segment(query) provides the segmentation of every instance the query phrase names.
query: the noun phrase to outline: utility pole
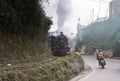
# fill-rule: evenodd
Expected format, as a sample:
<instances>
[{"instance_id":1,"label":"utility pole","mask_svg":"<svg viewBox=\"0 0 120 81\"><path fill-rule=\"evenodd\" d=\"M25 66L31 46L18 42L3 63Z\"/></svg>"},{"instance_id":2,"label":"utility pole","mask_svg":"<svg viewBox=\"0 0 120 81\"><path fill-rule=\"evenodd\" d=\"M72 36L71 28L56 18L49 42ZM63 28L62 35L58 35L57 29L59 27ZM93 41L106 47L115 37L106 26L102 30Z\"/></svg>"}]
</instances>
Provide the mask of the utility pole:
<instances>
[{"instance_id":1,"label":"utility pole","mask_svg":"<svg viewBox=\"0 0 120 81\"><path fill-rule=\"evenodd\" d=\"M94 9L92 9L90 16L88 23L89 25L92 21L93 23L94 15Z\"/></svg>"}]
</instances>

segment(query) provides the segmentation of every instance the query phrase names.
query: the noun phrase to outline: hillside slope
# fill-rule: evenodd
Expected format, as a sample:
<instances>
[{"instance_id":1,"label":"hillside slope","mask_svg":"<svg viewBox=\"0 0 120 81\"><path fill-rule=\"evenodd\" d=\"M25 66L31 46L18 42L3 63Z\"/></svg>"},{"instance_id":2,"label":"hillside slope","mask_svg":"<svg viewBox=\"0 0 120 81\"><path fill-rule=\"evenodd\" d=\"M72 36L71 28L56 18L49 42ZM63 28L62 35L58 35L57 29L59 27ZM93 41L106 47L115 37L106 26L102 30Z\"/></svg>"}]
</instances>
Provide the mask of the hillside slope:
<instances>
[{"instance_id":1,"label":"hillside slope","mask_svg":"<svg viewBox=\"0 0 120 81\"><path fill-rule=\"evenodd\" d=\"M116 16L118 17L111 18L107 20L99 22L93 23L86 27L84 32L83 35L83 42L88 45L93 46L97 48L102 47L104 47L104 49L109 49L113 48L116 42L116 41L120 40L120 16Z\"/></svg>"},{"instance_id":2,"label":"hillside slope","mask_svg":"<svg viewBox=\"0 0 120 81\"><path fill-rule=\"evenodd\" d=\"M45 51L46 53L47 49L47 39L48 31L52 22L49 17L46 17L46 15L43 9L42 4L42 0L1 0L0 3L1 7L0 14L0 34L0 63L5 63L13 61L17 61L16 62L20 60L27 61L33 60L40 59L40 55L41 57Z\"/></svg>"}]
</instances>

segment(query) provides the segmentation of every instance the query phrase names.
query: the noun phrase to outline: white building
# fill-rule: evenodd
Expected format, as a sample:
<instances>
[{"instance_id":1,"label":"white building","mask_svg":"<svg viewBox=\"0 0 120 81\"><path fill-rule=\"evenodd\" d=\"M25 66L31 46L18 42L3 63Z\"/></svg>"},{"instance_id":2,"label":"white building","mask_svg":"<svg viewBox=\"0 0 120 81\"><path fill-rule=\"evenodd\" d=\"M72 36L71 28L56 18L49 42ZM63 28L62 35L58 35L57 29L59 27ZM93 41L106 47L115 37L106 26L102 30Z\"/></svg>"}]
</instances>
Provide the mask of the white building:
<instances>
[{"instance_id":1,"label":"white building","mask_svg":"<svg viewBox=\"0 0 120 81\"><path fill-rule=\"evenodd\" d=\"M112 0L109 5L109 15L110 17L120 15L120 0Z\"/></svg>"}]
</instances>

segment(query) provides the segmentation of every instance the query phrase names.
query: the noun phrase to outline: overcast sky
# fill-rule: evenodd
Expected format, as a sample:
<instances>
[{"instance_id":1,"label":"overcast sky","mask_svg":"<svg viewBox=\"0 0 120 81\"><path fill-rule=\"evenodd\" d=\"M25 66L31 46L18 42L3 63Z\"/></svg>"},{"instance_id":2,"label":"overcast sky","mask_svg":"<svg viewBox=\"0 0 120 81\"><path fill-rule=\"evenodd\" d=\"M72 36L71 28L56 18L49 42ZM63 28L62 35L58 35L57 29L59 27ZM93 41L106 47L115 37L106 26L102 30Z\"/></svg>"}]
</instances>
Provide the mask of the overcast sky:
<instances>
[{"instance_id":1,"label":"overcast sky","mask_svg":"<svg viewBox=\"0 0 120 81\"><path fill-rule=\"evenodd\" d=\"M91 22L92 18L94 19L92 20L95 20L98 16L99 18L103 17L108 16L109 12L109 2L112 0L69 0L71 3L71 10L68 15L67 14L66 20L64 24L64 28L65 32L69 30L68 34L70 32L76 32L77 22L78 24L78 18L80 18L80 24L84 25L88 24L89 19ZM51 16L53 21L53 24L50 30L51 31L53 31L57 29L57 20L56 9L58 0L50 0L50 4L48 5L47 6L46 12L48 16ZM99 10L100 7L100 12ZM98 13L99 11L99 15ZM93 17L91 16L93 15ZM92 17L91 19L90 17L91 17Z\"/></svg>"}]
</instances>

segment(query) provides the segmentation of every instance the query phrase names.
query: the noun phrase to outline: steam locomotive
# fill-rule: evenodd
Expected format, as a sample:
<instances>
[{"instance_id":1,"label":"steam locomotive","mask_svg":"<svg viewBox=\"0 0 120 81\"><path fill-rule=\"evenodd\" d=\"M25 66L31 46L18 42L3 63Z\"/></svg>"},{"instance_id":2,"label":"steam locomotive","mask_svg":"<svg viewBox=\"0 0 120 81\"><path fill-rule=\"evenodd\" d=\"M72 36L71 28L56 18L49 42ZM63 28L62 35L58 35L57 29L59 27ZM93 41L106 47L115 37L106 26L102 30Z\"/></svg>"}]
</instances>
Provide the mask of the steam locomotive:
<instances>
[{"instance_id":1,"label":"steam locomotive","mask_svg":"<svg viewBox=\"0 0 120 81\"><path fill-rule=\"evenodd\" d=\"M68 55L66 54L70 51L70 47L68 47L68 40L66 36L61 33L61 35L55 36L53 36L53 35L49 37L49 46L51 51L54 55L61 56Z\"/></svg>"}]
</instances>

